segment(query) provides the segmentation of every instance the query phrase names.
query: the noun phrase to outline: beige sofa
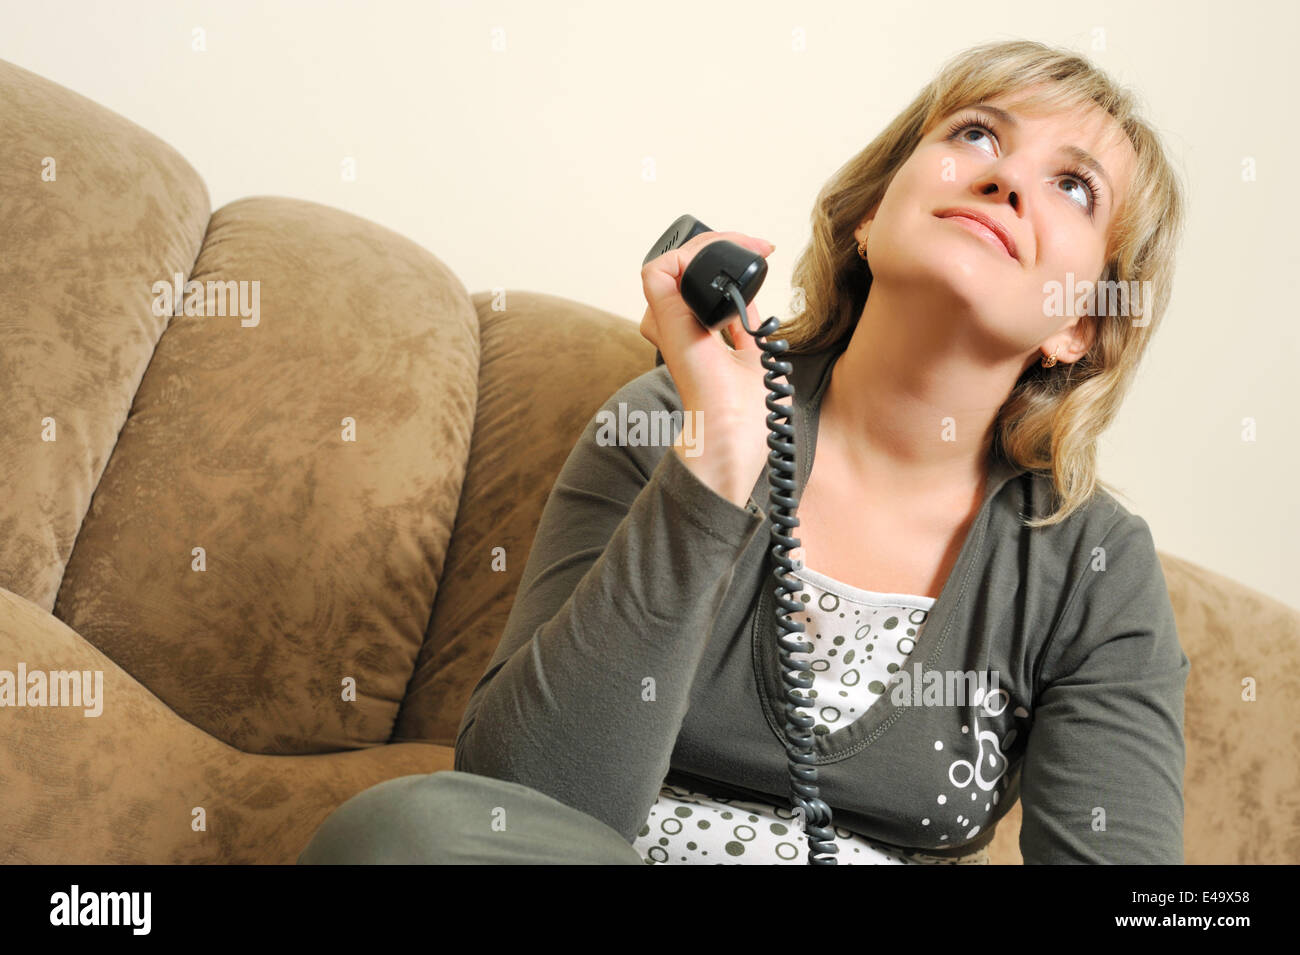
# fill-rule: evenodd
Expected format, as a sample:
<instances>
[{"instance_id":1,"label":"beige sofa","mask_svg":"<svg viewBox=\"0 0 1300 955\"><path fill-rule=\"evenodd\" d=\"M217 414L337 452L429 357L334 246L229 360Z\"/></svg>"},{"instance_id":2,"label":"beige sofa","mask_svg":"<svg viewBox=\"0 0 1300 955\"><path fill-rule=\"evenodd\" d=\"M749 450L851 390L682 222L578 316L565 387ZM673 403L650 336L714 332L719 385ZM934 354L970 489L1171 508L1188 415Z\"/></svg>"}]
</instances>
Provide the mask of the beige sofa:
<instances>
[{"instance_id":1,"label":"beige sofa","mask_svg":"<svg viewBox=\"0 0 1300 955\"><path fill-rule=\"evenodd\" d=\"M633 321L543 293L511 292L499 311L486 293L472 295L434 254L375 224L318 204L275 197L249 197L212 212L204 181L174 149L123 118L16 65L0 62L0 263L0 671L102 671L101 715L66 706L0 707L0 860L11 863L292 863L322 819L349 796L389 777L448 769L460 713L499 638L547 491L581 428L604 399L654 362ZM1187 695L1187 862L1300 862L1295 698L1300 613L1178 558L1162 555L1184 645L1194 663ZM176 276L205 283L190 312L167 305L159 286ZM1018 811L1000 826L993 859L1017 863ZM1241 680L1256 678L1258 701L1241 701ZM492 571L495 547L505 547L507 571ZM223 291L244 293L216 315Z\"/></svg>"}]
</instances>

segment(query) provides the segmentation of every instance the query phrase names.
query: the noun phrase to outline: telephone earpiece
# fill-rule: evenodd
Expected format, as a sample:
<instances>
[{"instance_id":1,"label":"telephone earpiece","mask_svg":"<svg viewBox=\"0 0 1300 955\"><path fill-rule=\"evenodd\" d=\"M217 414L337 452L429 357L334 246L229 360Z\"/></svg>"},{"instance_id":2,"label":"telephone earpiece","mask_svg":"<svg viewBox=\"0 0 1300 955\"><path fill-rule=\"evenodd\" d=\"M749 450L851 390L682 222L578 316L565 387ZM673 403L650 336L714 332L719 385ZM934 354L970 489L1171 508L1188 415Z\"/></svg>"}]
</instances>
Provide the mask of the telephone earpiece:
<instances>
[{"instance_id":1,"label":"telephone earpiece","mask_svg":"<svg viewBox=\"0 0 1300 955\"><path fill-rule=\"evenodd\" d=\"M747 305L751 302L761 286L767 274L767 263L763 256L728 240L718 240L707 245L695 256L681 277L680 288L683 299L705 328L711 330L725 323L737 314L736 306L726 291L727 283L735 283ZM665 252L679 247L698 234L714 231L692 216L683 214L670 226L651 249L643 261L643 266Z\"/></svg>"}]
</instances>

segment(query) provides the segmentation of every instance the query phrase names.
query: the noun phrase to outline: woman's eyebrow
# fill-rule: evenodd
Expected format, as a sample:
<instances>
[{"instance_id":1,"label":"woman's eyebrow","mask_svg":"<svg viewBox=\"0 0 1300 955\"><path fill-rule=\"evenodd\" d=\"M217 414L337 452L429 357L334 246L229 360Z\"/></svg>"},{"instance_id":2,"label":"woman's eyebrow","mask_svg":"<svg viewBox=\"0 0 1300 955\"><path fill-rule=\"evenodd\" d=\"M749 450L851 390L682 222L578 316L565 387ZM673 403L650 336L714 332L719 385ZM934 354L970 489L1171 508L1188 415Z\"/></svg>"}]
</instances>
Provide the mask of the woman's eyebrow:
<instances>
[{"instance_id":1,"label":"woman's eyebrow","mask_svg":"<svg viewBox=\"0 0 1300 955\"><path fill-rule=\"evenodd\" d=\"M1104 180L1109 191L1114 192L1113 184L1102 163L1087 151L1076 145L1071 144L1060 147L1058 152L1067 156L1072 160L1093 170ZM982 110L991 114L1004 124L1016 130L1020 125L1014 115L1006 110L980 101L969 108Z\"/></svg>"}]
</instances>

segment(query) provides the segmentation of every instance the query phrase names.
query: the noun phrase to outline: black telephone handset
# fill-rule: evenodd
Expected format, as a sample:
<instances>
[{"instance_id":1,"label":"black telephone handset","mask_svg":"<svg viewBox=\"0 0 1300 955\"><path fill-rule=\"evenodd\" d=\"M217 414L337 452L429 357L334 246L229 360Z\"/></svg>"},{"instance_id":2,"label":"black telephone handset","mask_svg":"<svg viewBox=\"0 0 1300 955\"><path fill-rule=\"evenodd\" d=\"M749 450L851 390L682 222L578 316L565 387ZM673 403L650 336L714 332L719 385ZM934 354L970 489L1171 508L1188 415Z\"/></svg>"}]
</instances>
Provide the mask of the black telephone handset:
<instances>
[{"instance_id":1,"label":"black telephone handset","mask_svg":"<svg viewBox=\"0 0 1300 955\"><path fill-rule=\"evenodd\" d=\"M767 275L767 263L763 256L728 240L718 240L700 249L680 279L680 291L683 299L704 327L711 330L736 315L736 307L724 290L727 280L736 283L747 306L757 293ZM674 222L645 257L643 266L667 251L677 248L698 234L714 231L690 215L683 215Z\"/></svg>"},{"instance_id":2,"label":"black telephone handset","mask_svg":"<svg viewBox=\"0 0 1300 955\"><path fill-rule=\"evenodd\" d=\"M819 798L812 729L815 720L798 709L814 702L793 689L809 690L813 683L810 660L794 660L792 653L811 654L814 645L796 638L806 629L789 615L806 609L798 597L803 583L789 575L798 565L787 554L801 543L789 533L798 526L795 469L795 437L790 405L779 403L794 394L788 378L793 366L779 357L788 349L786 341L768 339L781 323L772 316L754 330L746 319L746 309L768 273L764 257L728 240L718 240L699 250L679 280L681 296L704 328L711 330L738 313L745 331L753 336L761 349L769 392L767 399L770 454L768 476L771 487L769 511L777 585L775 592L779 653L786 683L785 726L792 808L808 837L808 864L837 865L831 808ZM669 250L678 248L697 234L714 231L690 215L682 215L668 228L643 259L643 266ZM656 350L656 365L664 364L661 353Z\"/></svg>"}]
</instances>

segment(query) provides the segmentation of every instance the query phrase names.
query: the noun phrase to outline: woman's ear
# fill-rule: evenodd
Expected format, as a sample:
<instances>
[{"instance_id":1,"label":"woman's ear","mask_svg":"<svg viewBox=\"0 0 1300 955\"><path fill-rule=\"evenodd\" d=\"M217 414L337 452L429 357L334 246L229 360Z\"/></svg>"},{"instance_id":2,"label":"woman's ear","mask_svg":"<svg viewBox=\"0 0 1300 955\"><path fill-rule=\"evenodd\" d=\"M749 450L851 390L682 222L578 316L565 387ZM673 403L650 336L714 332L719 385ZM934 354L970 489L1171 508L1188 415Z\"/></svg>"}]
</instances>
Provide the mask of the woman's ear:
<instances>
[{"instance_id":1,"label":"woman's ear","mask_svg":"<svg viewBox=\"0 0 1300 955\"><path fill-rule=\"evenodd\" d=\"M1090 352L1096 341L1097 335L1097 317L1092 315L1084 315L1077 320L1074 327L1075 333L1068 346L1078 354L1073 360L1078 361Z\"/></svg>"},{"instance_id":2,"label":"woman's ear","mask_svg":"<svg viewBox=\"0 0 1300 955\"><path fill-rule=\"evenodd\" d=\"M1073 363L1079 361L1091 350L1096 339L1096 316L1080 315L1072 325L1062 330L1055 336L1055 341L1048 339L1046 356L1055 353L1061 363Z\"/></svg>"},{"instance_id":3,"label":"woman's ear","mask_svg":"<svg viewBox=\"0 0 1300 955\"><path fill-rule=\"evenodd\" d=\"M879 202L859 221L855 231L855 238L859 244L868 238L872 222L878 210Z\"/></svg>"}]
</instances>

